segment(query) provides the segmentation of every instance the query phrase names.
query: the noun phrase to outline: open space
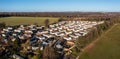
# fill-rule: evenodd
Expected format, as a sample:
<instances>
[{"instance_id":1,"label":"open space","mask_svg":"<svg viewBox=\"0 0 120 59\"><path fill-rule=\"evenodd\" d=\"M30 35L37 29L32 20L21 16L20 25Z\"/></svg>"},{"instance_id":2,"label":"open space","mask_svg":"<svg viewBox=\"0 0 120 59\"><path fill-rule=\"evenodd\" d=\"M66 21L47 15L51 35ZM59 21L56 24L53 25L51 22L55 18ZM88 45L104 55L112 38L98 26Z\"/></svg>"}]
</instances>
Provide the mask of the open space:
<instances>
[{"instance_id":1,"label":"open space","mask_svg":"<svg viewBox=\"0 0 120 59\"><path fill-rule=\"evenodd\" d=\"M27 24L31 24L38 23L38 25L45 25L44 22L47 18L48 19L50 20L50 23L57 22L58 20L58 18L48 17L2 17L4 18L0 18L0 23L3 22L4 22L8 25L16 25Z\"/></svg>"},{"instance_id":2,"label":"open space","mask_svg":"<svg viewBox=\"0 0 120 59\"><path fill-rule=\"evenodd\" d=\"M96 43L92 48L88 49L87 50L89 51L84 51L80 57L79 59L120 59L120 24L116 24L116 26L115 24L113 28L112 26L112 28L107 31L109 32L107 32L100 37L98 42L96 42Z\"/></svg>"}]
</instances>

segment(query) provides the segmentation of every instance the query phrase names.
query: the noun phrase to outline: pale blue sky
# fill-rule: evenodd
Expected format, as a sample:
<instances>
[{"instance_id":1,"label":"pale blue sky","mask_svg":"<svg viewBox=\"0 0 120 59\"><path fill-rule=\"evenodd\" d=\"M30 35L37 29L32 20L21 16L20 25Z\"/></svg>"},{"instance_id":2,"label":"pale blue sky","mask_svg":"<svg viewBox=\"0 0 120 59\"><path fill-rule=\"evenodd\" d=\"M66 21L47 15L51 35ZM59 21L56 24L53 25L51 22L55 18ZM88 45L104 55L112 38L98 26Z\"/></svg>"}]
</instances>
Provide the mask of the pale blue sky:
<instances>
[{"instance_id":1,"label":"pale blue sky","mask_svg":"<svg viewBox=\"0 0 120 59\"><path fill-rule=\"evenodd\" d=\"M0 12L55 12L70 11L77 11L92 12L120 12L120 0L0 0Z\"/></svg>"}]
</instances>

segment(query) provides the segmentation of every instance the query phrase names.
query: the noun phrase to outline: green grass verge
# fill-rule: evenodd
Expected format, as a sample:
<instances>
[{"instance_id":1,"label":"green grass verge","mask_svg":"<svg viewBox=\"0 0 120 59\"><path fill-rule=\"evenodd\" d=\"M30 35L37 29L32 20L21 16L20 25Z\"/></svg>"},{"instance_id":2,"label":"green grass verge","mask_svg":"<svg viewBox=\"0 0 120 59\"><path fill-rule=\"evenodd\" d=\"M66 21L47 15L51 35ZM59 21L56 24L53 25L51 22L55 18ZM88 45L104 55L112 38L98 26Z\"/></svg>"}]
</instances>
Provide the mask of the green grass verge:
<instances>
[{"instance_id":1,"label":"green grass verge","mask_svg":"<svg viewBox=\"0 0 120 59\"><path fill-rule=\"evenodd\" d=\"M31 24L38 23L38 25L44 25L44 21L47 19L51 20L50 21L50 23L57 22L58 20L58 18L48 17L3 17L5 18L0 18L0 23L3 22L4 22L8 25L13 25L11 26L15 25L26 24Z\"/></svg>"},{"instance_id":2,"label":"green grass verge","mask_svg":"<svg viewBox=\"0 0 120 59\"><path fill-rule=\"evenodd\" d=\"M89 49L89 51L85 52L84 51L80 57L80 59L120 59L120 24L116 24L118 25L114 25L116 26L111 29L110 30L110 31L104 34L103 35L93 48Z\"/></svg>"}]
</instances>

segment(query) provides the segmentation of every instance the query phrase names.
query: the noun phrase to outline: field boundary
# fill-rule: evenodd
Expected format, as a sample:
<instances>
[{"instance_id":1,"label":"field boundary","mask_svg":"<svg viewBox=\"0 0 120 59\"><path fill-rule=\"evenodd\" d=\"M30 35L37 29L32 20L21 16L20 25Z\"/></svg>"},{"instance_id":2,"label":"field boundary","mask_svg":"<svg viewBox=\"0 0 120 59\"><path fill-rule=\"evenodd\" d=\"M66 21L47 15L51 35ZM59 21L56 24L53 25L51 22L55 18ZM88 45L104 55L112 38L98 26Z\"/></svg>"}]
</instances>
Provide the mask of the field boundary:
<instances>
[{"instance_id":1,"label":"field boundary","mask_svg":"<svg viewBox=\"0 0 120 59\"><path fill-rule=\"evenodd\" d=\"M100 39L102 37L114 28L117 24L114 24L113 26L103 33L102 34L102 35L90 43L85 47L82 49L80 50L83 51L79 54L80 55L76 57L76 59L80 59L78 58L83 54L81 53L86 52L90 49L95 46L95 45Z\"/></svg>"}]
</instances>

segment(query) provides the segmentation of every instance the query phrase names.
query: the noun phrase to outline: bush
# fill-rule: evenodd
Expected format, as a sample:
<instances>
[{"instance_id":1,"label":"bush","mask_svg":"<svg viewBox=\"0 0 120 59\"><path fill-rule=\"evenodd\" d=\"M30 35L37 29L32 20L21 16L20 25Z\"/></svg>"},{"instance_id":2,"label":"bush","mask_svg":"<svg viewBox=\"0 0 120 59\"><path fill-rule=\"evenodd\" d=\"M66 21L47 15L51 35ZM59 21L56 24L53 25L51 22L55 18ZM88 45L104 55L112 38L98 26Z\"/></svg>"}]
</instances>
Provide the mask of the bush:
<instances>
[{"instance_id":1,"label":"bush","mask_svg":"<svg viewBox=\"0 0 120 59\"><path fill-rule=\"evenodd\" d=\"M0 28L4 28L6 26L5 22L1 22L3 23L0 23Z\"/></svg>"},{"instance_id":2,"label":"bush","mask_svg":"<svg viewBox=\"0 0 120 59\"><path fill-rule=\"evenodd\" d=\"M59 21L57 22L65 21L65 19L61 18L57 20Z\"/></svg>"}]
</instances>

